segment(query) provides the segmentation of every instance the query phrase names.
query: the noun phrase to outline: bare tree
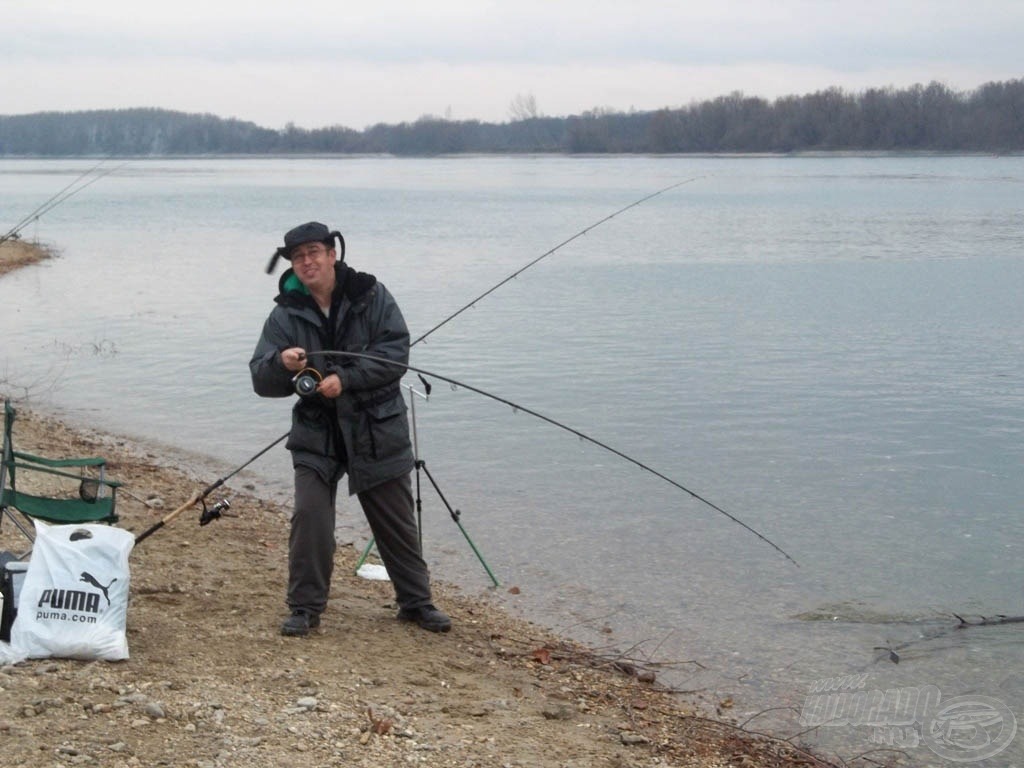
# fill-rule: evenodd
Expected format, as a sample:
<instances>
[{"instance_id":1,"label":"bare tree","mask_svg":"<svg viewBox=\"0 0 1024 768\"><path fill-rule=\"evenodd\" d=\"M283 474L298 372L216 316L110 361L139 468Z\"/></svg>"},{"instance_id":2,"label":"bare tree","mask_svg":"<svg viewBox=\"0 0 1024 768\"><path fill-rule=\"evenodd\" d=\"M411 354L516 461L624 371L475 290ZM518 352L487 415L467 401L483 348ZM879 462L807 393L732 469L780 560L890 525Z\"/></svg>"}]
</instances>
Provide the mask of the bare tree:
<instances>
[{"instance_id":1,"label":"bare tree","mask_svg":"<svg viewBox=\"0 0 1024 768\"><path fill-rule=\"evenodd\" d=\"M532 92L526 94L518 93L509 105L509 116L513 122L522 121L539 117L539 113L535 96Z\"/></svg>"}]
</instances>

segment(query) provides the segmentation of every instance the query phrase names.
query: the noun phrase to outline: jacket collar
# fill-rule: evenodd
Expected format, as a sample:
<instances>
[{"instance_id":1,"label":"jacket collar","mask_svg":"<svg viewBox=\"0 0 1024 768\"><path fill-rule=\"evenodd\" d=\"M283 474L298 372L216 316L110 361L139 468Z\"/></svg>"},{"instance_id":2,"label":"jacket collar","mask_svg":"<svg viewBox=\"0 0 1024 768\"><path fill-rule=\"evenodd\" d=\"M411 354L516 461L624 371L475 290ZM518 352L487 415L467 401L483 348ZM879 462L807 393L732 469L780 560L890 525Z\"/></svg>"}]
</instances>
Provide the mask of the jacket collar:
<instances>
[{"instance_id":1,"label":"jacket collar","mask_svg":"<svg viewBox=\"0 0 1024 768\"><path fill-rule=\"evenodd\" d=\"M339 260L335 265L336 284L332 298L344 297L354 304L378 283L376 277L371 274L357 271ZM275 298L275 302L284 306L302 307L309 306L313 300L309 291L301 282L292 268L288 268L280 277L278 286L279 294Z\"/></svg>"}]
</instances>

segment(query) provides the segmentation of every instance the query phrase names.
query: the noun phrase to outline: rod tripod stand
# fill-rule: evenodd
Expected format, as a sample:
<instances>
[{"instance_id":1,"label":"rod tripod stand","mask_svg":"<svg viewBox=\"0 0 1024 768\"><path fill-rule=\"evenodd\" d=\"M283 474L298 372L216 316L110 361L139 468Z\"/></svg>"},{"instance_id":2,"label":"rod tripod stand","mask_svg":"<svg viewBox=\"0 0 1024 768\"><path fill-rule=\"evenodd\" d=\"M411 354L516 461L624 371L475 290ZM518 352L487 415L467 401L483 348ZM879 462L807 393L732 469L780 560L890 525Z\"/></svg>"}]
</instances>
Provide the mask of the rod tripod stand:
<instances>
[{"instance_id":1,"label":"rod tripod stand","mask_svg":"<svg viewBox=\"0 0 1024 768\"><path fill-rule=\"evenodd\" d=\"M426 400L429 396L429 387L428 394L421 393L411 386L403 385L410 393L411 415L413 438L413 446L416 474L416 496L415 501L417 517L417 528L421 553L423 548L422 535L422 501L420 472L424 473L454 522L485 570L493 585L497 587L499 583L481 554L461 523L461 513L459 509L454 509L447 499L419 454L416 415L416 397L421 397ZM376 540L371 538L364 550L356 566L356 572L364 564Z\"/></svg>"}]
</instances>

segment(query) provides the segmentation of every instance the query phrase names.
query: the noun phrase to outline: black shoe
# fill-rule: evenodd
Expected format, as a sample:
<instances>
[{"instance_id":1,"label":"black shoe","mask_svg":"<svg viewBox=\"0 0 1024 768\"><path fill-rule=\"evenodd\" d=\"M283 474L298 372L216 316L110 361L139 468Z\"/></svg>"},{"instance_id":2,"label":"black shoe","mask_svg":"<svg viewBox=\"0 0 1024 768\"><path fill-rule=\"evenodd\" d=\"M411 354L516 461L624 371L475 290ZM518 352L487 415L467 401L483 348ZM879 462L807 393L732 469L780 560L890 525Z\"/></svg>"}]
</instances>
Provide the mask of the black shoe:
<instances>
[{"instance_id":1,"label":"black shoe","mask_svg":"<svg viewBox=\"0 0 1024 768\"><path fill-rule=\"evenodd\" d=\"M448 632L452 625L451 619L444 613L431 604L413 608L403 608L399 610L397 617L400 621L415 622L422 628L434 632Z\"/></svg>"},{"instance_id":2,"label":"black shoe","mask_svg":"<svg viewBox=\"0 0 1024 768\"><path fill-rule=\"evenodd\" d=\"M320 624L320 615L301 609L295 609L289 618L284 621L281 627L281 634L287 636L304 636L308 634L311 629L317 628Z\"/></svg>"}]
</instances>

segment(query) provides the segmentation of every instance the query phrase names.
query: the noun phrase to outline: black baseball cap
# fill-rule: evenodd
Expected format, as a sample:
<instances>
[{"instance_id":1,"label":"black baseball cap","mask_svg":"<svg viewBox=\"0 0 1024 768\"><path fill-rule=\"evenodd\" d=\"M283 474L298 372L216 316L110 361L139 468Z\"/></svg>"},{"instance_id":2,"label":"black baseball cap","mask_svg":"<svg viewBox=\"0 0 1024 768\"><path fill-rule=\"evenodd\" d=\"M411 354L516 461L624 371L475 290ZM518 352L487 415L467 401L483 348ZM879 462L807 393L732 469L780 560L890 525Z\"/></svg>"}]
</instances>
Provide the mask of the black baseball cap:
<instances>
[{"instance_id":1,"label":"black baseball cap","mask_svg":"<svg viewBox=\"0 0 1024 768\"><path fill-rule=\"evenodd\" d=\"M284 235L284 246L278 247L272 255L266 269L268 274L272 273L279 258L291 259L291 250L303 244L313 242L320 242L329 248L335 248L335 239L337 239L340 249L340 258L343 262L345 255L345 242L340 232L331 230L323 223L313 221L294 227Z\"/></svg>"},{"instance_id":2,"label":"black baseball cap","mask_svg":"<svg viewBox=\"0 0 1024 768\"><path fill-rule=\"evenodd\" d=\"M325 224L313 221L295 227L287 232L284 236L284 251L281 255L290 259L291 250L300 245L311 242L320 242L332 248L334 244L334 236Z\"/></svg>"}]
</instances>

